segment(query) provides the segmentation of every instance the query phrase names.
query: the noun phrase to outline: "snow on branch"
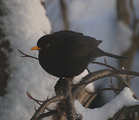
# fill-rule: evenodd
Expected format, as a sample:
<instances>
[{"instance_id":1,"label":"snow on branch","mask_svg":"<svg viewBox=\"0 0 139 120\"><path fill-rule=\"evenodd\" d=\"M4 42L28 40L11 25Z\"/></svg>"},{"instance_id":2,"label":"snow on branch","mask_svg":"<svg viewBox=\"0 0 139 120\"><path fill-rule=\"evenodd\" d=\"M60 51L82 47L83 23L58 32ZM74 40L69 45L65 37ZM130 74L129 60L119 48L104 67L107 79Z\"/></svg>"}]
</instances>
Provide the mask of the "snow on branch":
<instances>
[{"instance_id":1,"label":"snow on branch","mask_svg":"<svg viewBox=\"0 0 139 120\"><path fill-rule=\"evenodd\" d=\"M71 82L73 78L69 80L67 78L59 79L55 87L56 96L52 98L48 99L40 105L40 106L31 119L32 120L37 120L41 115L41 119L50 115L57 116L52 120L58 119L62 120L82 120L80 119L87 120L91 120L92 117L96 120L106 120L112 118L111 120L115 120L119 119L120 120L121 116L124 115L129 114L129 113L138 111L139 107L139 102L134 92L128 83L126 82L127 76L139 76L139 73L134 71L127 71L123 69L117 69L113 67L110 67L110 65L107 65L111 68L115 69L105 69L93 72L90 73L83 78L82 79L79 83L75 84L68 83L70 80ZM88 109L84 107L78 102L77 103L77 98L80 93L85 87L87 85L92 82L100 79L106 77L110 77L108 76L121 77L120 79L125 83L127 87L122 90L113 100L102 107L100 108L92 109ZM57 102L55 101L60 101L58 106L54 109L44 113L45 110L50 103ZM106 90L120 91L118 90L121 90L111 86L111 88L106 88L98 91L99 92ZM29 97L32 99L36 102L37 101L33 97ZM93 93L91 94L93 95L97 93L97 91ZM57 117L59 116L63 116L64 119L62 119L62 117ZM104 65L103 62L102 65ZM122 77L120 76L123 75ZM79 116L81 117L76 117Z\"/></svg>"}]
</instances>

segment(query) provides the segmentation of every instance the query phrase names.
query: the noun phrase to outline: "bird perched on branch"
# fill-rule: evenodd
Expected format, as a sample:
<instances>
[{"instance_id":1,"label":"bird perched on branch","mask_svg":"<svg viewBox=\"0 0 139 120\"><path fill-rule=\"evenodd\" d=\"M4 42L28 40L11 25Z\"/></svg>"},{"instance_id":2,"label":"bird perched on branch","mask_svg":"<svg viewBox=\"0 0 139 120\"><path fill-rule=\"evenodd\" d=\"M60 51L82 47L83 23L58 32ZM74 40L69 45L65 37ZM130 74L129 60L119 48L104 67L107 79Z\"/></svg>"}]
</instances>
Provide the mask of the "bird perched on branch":
<instances>
[{"instance_id":1,"label":"bird perched on branch","mask_svg":"<svg viewBox=\"0 0 139 120\"><path fill-rule=\"evenodd\" d=\"M83 72L87 67L89 63L93 62L95 58L103 56L113 57L114 58L121 59L125 59L125 57L120 56L112 54L105 52L98 48L98 45L103 41L99 40L96 40L95 38L84 35L81 33L74 32L72 31L65 30L57 32L47 35L45 35L38 40L37 45L30 50L39 50L39 58L38 56L39 62L40 64L43 69L50 74L60 78L64 77L69 78L76 76Z\"/></svg>"}]
</instances>

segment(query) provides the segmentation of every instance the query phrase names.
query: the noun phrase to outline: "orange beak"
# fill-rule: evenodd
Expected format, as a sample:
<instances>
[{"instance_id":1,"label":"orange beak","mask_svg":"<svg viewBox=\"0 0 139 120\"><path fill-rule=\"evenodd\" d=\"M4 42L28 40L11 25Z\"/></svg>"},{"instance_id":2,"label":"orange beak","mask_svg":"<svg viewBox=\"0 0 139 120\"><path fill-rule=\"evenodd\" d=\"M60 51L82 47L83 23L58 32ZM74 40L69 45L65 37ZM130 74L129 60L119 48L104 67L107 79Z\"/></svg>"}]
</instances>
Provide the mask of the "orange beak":
<instances>
[{"instance_id":1,"label":"orange beak","mask_svg":"<svg viewBox=\"0 0 139 120\"><path fill-rule=\"evenodd\" d=\"M37 46L34 47L30 49L33 50L40 50L42 49Z\"/></svg>"}]
</instances>

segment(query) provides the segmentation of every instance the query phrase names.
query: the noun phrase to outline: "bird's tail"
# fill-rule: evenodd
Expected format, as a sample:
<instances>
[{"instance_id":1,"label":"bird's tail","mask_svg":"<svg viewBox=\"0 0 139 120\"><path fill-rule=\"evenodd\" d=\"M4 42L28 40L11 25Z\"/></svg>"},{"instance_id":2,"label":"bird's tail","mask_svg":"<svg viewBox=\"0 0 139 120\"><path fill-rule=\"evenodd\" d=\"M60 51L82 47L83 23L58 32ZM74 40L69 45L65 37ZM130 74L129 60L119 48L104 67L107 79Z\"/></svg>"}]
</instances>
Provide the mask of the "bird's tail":
<instances>
[{"instance_id":1,"label":"bird's tail","mask_svg":"<svg viewBox=\"0 0 139 120\"><path fill-rule=\"evenodd\" d=\"M128 59L126 57L120 56L113 54L105 52L104 51L104 55L110 57L120 59Z\"/></svg>"},{"instance_id":2,"label":"bird's tail","mask_svg":"<svg viewBox=\"0 0 139 120\"><path fill-rule=\"evenodd\" d=\"M118 59L128 59L126 57L120 56L113 54L105 52L100 49L98 49L99 53L101 53L100 57L101 56L106 56Z\"/></svg>"}]
</instances>

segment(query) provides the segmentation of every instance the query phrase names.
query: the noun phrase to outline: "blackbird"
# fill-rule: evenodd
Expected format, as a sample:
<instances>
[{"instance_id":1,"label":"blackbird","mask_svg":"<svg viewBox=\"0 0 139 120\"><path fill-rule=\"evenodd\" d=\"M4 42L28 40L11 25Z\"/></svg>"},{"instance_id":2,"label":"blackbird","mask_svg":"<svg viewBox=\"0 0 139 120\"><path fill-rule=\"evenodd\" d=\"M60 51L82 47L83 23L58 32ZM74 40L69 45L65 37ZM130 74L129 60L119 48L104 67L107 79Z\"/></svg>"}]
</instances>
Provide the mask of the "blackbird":
<instances>
[{"instance_id":1,"label":"blackbird","mask_svg":"<svg viewBox=\"0 0 139 120\"><path fill-rule=\"evenodd\" d=\"M89 63L93 62L95 58L103 56L113 57L114 58L121 59L125 59L125 57L120 56L112 54L105 52L98 48L98 45L103 41L99 40L96 40L95 38L84 35L82 33L78 33L73 31L64 30L62 31L56 32L52 34L46 35L45 35L38 40L37 45L30 50L39 50L39 58L38 56L39 62L40 64L43 69L50 74L57 77L62 78L62 77L71 78L78 75L84 71L87 67Z\"/></svg>"}]
</instances>

